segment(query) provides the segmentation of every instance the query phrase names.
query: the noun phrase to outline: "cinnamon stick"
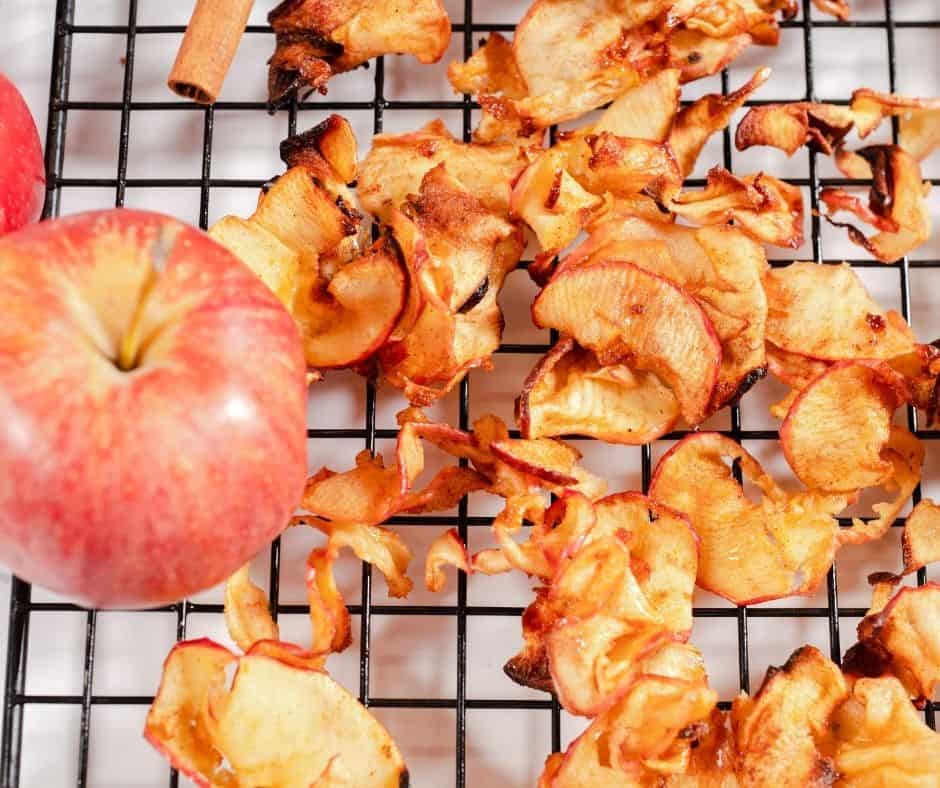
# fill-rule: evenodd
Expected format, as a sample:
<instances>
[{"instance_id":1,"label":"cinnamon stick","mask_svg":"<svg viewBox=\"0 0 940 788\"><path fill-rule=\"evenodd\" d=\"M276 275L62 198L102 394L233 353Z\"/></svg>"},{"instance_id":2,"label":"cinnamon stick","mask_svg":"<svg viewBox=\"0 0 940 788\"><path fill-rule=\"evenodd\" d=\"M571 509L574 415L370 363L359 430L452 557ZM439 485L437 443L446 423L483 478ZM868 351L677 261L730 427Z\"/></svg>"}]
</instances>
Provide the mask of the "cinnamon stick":
<instances>
[{"instance_id":1,"label":"cinnamon stick","mask_svg":"<svg viewBox=\"0 0 940 788\"><path fill-rule=\"evenodd\" d=\"M245 29L254 0L197 0L195 7L168 80L168 85L172 91L181 96L207 105L216 101Z\"/></svg>"}]
</instances>

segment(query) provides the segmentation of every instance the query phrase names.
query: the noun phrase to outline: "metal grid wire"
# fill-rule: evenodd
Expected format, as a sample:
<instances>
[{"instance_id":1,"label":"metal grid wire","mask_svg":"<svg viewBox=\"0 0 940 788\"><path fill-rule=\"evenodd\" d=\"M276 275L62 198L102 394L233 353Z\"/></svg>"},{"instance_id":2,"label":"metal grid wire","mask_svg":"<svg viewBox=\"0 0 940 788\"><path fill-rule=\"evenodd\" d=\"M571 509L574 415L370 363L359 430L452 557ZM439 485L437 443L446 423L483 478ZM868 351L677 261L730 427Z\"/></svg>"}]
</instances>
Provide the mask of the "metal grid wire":
<instances>
[{"instance_id":1,"label":"metal grid wire","mask_svg":"<svg viewBox=\"0 0 940 788\"><path fill-rule=\"evenodd\" d=\"M114 188L116 206L123 206L127 188L196 188L200 189L199 226L208 226L210 190L217 187L257 189L263 181L211 177L215 113L236 110L267 111L264 101L223 101L207 108L179 100L135 102L133 95L135 45L139 36L180 36L183 26L137 25L138 0L130 0L127 25L75 25L76 0L57 0L46 148L47 188L46 217L59 215L63 190L72 187ZM520 616L522 607L468 605L466 576L459 575L456 605L383 605L372 602L372 569L363 565L361 600L348 609L360 617L359 698L367 707L455 710L455 786L467 786L467 711L473 709L548 710L551 715L551 736L544 753L562 749L561 711L556 699L467 698L467 619L471 616ZM79 705L80 709L77 786L87 785L92 706L98 705L147 705L151 696L104 695L94 692L96 612L66 603L33 601L30 585L14 577L12 584L0 768L0 786L14 788L20 785L24 709L31 704ZM370 692L370 640L373 615L443 616L456 618L456 687L452 698L411 698L377 697ZM130 115L153 112L190 112L203 114L202 169L200 178L127 178ZM26 694L26 673L30 615L34 611L74 612L85 617L83 678L81 694ZM840 606L836 567L828 574L826 607L695 607L694 617L727 619L736 625L739 686L747 692L754 683L749 671L749 621L756 618L811 618L827 620L830 656L838 662L841 656L840 617L861 617L866 609ZM68 117L71 110L120 111L120 130L115 178L68 178L62 176ZM121 101L70 101L70 76L74 39L89 34L123 37L126 41L123 91ZM289 133L296 132L298 109L313 109L321 112L372 111L374 133L382 132L385 110L461 110L463 139L470 140L473 110L479 107L469 98L429 101L387 100L384 94L385 62L380 58L373 62L374 94L365 101L337 101L319 98L287 107ZM802 18L782 23L783 29L801 29L805 56L805 100L817 101L814 83L813 29L842 27L883 29L887 41L889 90L896 90L896 30L901 28L940 29L940 20L895 21L891 0L884 0L884 20L843 23L811 16L809 0L802 0ZM376 392L373 384L365 383L365 421L361 428L323 428L307 430L309 439L342 438L360 440L372 451L378 439L394 439L396 430L376 428ZM814 153L810 152L808 178L787 178L792 183L810 190L813 259L822 261L818 192L824 185L864 185L857 181L821 178ZM452 517L394 517L391 525L456 526L465 542L470 528L489 526L490 518L469 515L466 498ZM455 37L462 36L464 58L473 53L474 39L493 31L513 32L513 24L475 24L473 0L464 0L464 21L453 25ZM307 606L279 603L280 540L270 550L270 601L274 614L304 614ZM186 638L188 616L199 613L222 613L221 605L184 601L157 610L176 614L176 639ZM910 270L917 268L940 270L940 260L904 260L891 266L899 270L901 311L910 320ZM777 440L776 430L744 430L739 407L730 408L730 429L723 431L737 440ZM459 426L467 430L470 419L470 381L465 379L459 388ZM908 408L908 426L919 438L932 442L940 438L939 430L918 429L918 413ZM539 355L548 349L544 344L504 344L498 352ZM647 490L653 464L651 446L641 447L642 487ZM724 131L723 165L732 168L731 134ZM937 702L926 707L926 722L936 728ZM248 35L271 35L268 26L251 25ZM883 267L872 260L849 260L855 267ZM721 90L729 93L728 71L721 73ZM170 770L169 786L178 786L178 775ZM926 582L926 571L917 572L918 585ZM678 439L684 433L674 432L662 440ZM771 102L751 101L748 106Z\"/></svg>"}]
</instances>

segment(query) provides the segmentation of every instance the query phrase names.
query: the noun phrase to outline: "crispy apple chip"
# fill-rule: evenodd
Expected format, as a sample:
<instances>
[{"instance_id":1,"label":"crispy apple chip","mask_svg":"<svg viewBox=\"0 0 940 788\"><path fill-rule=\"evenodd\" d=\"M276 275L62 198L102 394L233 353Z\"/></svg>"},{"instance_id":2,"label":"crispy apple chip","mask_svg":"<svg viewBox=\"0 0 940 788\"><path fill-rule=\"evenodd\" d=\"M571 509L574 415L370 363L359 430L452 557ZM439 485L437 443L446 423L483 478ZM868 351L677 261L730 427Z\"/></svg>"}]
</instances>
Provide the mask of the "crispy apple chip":
<instances>
[{"instance_id":1,"label":"crispy apple chip","mask_svg":"<svg viewBox=\"0 0 940 788\"><path fill-rule=\"evenodd\" d=\"M852 128L855 118L851 109L841 106L808 102L792 102L751 107L736 129L735 143L738 150L745 150L753 146L771 146L779 149L791 156L805 144L811 150L830 155Z\"/></svg>"},{"instance_id":2,"label":"crispy apple chip","mask_svg":"<svg viewBox=\"0 0 940 788\"><path fill-rule=\"evenodd\" d=\"M872 299L858 275L849 265L823 265L798 261L788 266L768 270L763 277L768 303L767 338L776 348L789 353L827 361L863 359L890 359L916 350L916 344L912 330L900 314L892 310L884 310Z\"/></svg>"},{"instance_id":3,"label":"crispy apple chip","mask_svg":"<svg viewBox=\"0 0 940 788\"><path fill-rule=\"evenodd\" d=\"M452 528L442 534L434 540L427 554L425 568L425 585L429 591L436 592L442 591L446 584L446 577L443 571L444 566L452 566L468 575L472 571L468 552L465 545L456 530Z\"/></svg>"},{"instance_id":4,"label":"crispy apple chip","mask_svg":"<svg viewBox=\"0 0 940 788\"><path fill-rule=\"evenodd\" d=\"M573 337L580 345L593 351L601 363L606 365L624 362L640 371L652 372L671 388L680 405L683 415L690 424L697 424L705 417L718 377L721 360L721 347L712 323L697 301L671 281L624 260L615 258L560 270L539 294L532 307L533 320L540 327L551 327Z\"/></svg>"},{"instance_id":5,"label":"crispy apple chip","mask_svg":"<svg viewBox=\"0 0 940 788\"><path fill-rule=\"evenodd\" d=\"M252 582L249 573L249 565L245 564L226 581L224 601L225 622L230 636L239 648L246 652L259 640L279 640L279 629L271 615L267 596L263 590Z\"/></svg>"},{"instance_id":6,"label":"crispy apple chip","mask_svg":"<svg viewBox=\"0 0 940 788\"><path fill-rule=\"evenodd\" d=\"M921 705L932 700L940 681L940 584L929 583L918 587L903 587L879 610L869 613L858 625L858 643L846 653L844 661L845 670L851 674L875 677L889 673L899 680L911 697Z\"/></svg>"},{"instance_id":7,"label":"crispy apple chip","mask_svg":"<svg viewBox=\"0 0 940 788\"><path fill-rule=\"evenodd\" d=\"M786 494L763 470L755 459L735 442L716 433L697 433L684 438L661 459L653 475L649 497L686 514L700 540L697 585L740 605L795 595L812 595L832 563L838 540L838 525L833 516L846 507L847 497L814 492ZM732 474L729 460L764 494L758 502L752 501Z\"/></svg>"},{"instance_id":8,"label":"crispy apple chip","mask_svg":"<svg viewBox=\"0 0 940 788\"><path fill-rule=\"evenodd\" d=\"M771 668L757 694L752 697L740 696L735 700L731 714L737 754L737 774L741 785L776 786L790 788L828 784L835 770L831 760L820 751L817 740L825 731L831 715L847 697L846 683L838 667L812 646L804 646L796 651L781 668Z\"/></svg>"},{"instance_id":9,"label":"crispy apple chip","mask_svg":"<svg viewBox=\"0 0 940 788\"><path fill-rule=\"evenodd\" d=\"M940 132L937 127L940 122L940 98L928 99L907 97L894 94L887 94L863 88L853 92L851 107L860 136L864 138L879 125L885 117L899 116L899 146L920 162L940 146Z\"/></svg>"},{"instance_id":10,"label":"crispy apple chip","mask_svg":"<svg viewBox=\"0 0 940 788\"><path fill-rule=\"evenodd\" d=\"M827 208L830 215L840 211L848 211L879 231L875 236L866 236L853 225L835 222L827 216L830 223L847 229L851 241L864 248L879 261L888 263L896 261L915 249L930 237L931 225L926 200L930 185L922 180L920 168L916 159L897 145L878 145L861 149L856 153L870 165L872 173L872 184L867 205L856 196L841 188L826 188L821 191L820 198Z\"/></svg>"},{"instance_id":11,"label":"crispy apple chip","mask_svg":"<svg viewBox=\"0 0 940 788\"><path fill-rule=\"evenodd\" d=\"M679 418L679 406L675 395L654 373L637 371L624 364L602 366L591 351L578 347L572 338L561 339L538 363L524 382L522 393L516 401L516 420L524 438L577 434L595 437L608 442L641 445L652 441L669 431Z\"/></svg>"},{"instance_id":12,"label":"crispy apple chip","mask_svg":"<svg viewBox=\"0 0 940 788\"><path fill-rule=\"evenodd\" d=\"M850 8L848 4L848 0L813 0L814 6L822 12L832 15L841 21L845 21L849 19L850 13Z\"/></svg>"},{"instance_id":13,"label":"crispy apple chip","mask_svg":"<svg viewBox=\"0 0 940 788\"><path fill-rule=\"evenodd\" d=\"M885 362L839 362L830 367L802 390L791 406L780 431L781 444L788 462L795 474L808 487L832 493L849 493L867 487L879 486L891 477L894 465L882 455L889 443L892 418L896 408L911 398L903 379Z\"/></svg>"},{"instance_id":14,"label":"crispy apple chip","mask_svg":"<svg viewBox=\"0 0 940 788\"><path fill-rule=\"evenodd\" d=\"M940 507L928 498L917 503L907 518L902 535L902 545L904 568L904 573L909 574L940 560Z\"/></svg>"},{"instance_id":15,"label":"crispy apple chip","mask_svg":"<svg viewBox=\"0 0 940 788\"><path fill-rule=\"evenodd\" d=\"M278 107L313 90L326 93L327 84L333 75L346 72L374 57L384 54L412 54L420 63L434 63L442 57L450 41L450 22L443 5L437 0L390 0L386 2L361 4L352 2L330 3L323 0L283 0L267 15L276 35L276 50L269 62L268 89L270 107Z\"/></svg>"},{"instance_id":16,"label":"crispy apple chip","mask_svg":"<svg viewBox=\"0 0 940 788\"><path fill-rule=\"evenodd\" d=\"M739 177L732 174L722 167L716 166L709 171L705 189L697 192L685 191L673 198L667 207L678 215L698 224L726 224L732 222L755 240L788 248L797 248L803 244L803 201L800 189L764 173Z\"/></svg>"}]
</instances>

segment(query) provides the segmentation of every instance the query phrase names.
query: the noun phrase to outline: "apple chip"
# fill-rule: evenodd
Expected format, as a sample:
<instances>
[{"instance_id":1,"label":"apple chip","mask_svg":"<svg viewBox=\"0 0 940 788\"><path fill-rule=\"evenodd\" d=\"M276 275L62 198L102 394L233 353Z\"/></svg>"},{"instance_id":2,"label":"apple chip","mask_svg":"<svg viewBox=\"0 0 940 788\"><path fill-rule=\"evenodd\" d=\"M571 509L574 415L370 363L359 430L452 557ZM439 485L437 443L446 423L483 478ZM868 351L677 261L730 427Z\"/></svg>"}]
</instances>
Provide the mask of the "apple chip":
<instances>
[{"instance_id":1,"label":"apple chip","mask_svg":"<svg viewBox=\"0 0 940 788\"><path fill-rule=\"evenodd\" d=\"M761 278L768 266L763 247L733 227L704 227L696 229L679 225L652 222L615 210L591 225L589 238L573 250L560 264L560 268L584 264L619 254L624 258L652 272L669 278L696 298L711 321L722 346L722 361L717 385L712 398L711 409L715 410L738 399L765 374L765 327L767 304Z\"/></svg>"},{"instance_id":2,"label":"apple chip","mask_svg":"<svg viewBox=\"0 0 940 788\"><path fill-rule=\"evenodd\" d=\"M736 129L735 143L738 150L745 150L753 146L771 146L779 149L791 156L805 144L810 150L831 155L851 129L856 119L851 109L841 106L808 102L792 102L751 107Z\"/></svg>"},{"instance_id":3,"label":"apple chip","mask_svg":"<svg viewBox=\"0 0 940 788\"><path fill-rule=\"evenodd\" d=\"M820 751L817 739L825 732L830 716L847 697L846 683L838 667L812 646L805 646L795 651L782 668L771 668L757 694L751 698L742 695L735 700L731 715L737 754L737 774L742 785L776 786L790 788L827 784L829 778L835 771L832 761Z\"/></svg>"},{"instance_id":4,"label":"apple chip","mask_svg":"<svg viewBox=\"0 0 940 788\"><path fill-rule=\"evenodd\" d=\"M389 0L377 4L329 3L324 0L284 0L268 13L268 20L276 35L276 50L269 62L268 89L270 107L277 108L310 91L326 92L328 82L333 75L349 71L374 57L384 54L411 54L421 63L436 63L445 52L450 40L450 23L443 5L437 0Z\"/></svg>"},{"instance_id":5,"label":"apple chip","mask_svg":"<svg viewBox=\"0 0 940 788\"><path fill-rule=\"evenodd\" d=\"M780 431L781 444L788 462L797 477L808 487L832 493L849 493L867 487L879 486L891 477L894 465L882 455L889 443L893 414L899 406L911 398L902 378L886 362L839 362L830 367L801 391L791 406Z\"/></svg>"},{"instance_id":6,"label":"apple chip","mask_svg":"<svg viewBox=\"0 0 940 788\"><path fill-rule=\"evenodd\" d=\"M252 582L249 573L249 565L245 564L226 581L224 601L225 622L230 636L239 648L246 652L257 642L263 640L279 640L279 629L271 615L267 596L263 590Z\"/></svg>"},{"instance_id":7,"label":"apple chip","mask_svg":"<svg viewBox=\"0 0 940 788\"><path fill-rule=\"evenodd\" d=\"M221 766L223 757L214 747L207 716L207 705L210 694L222 690L226 681L226 669L238 658L222 646L207 638L177 643L170 651L164 663L161 682L147 717L144 732L145 739L170 761L172 766L199 784L210 785L209 780Z\"/></svg>"},{"instance_id":8,"label":"apple chip","mask_svg":"<svg viewBox=\"0 0 940 788\"><path fill-rule=\"evenodd\" d=\"M767 338L780 351L827 361L863 359L889 359L915 351L916 343L912 331L901 315L893 310L884 310L872 299L858 275L849 265L825 265L797 262L785 267L768 270L763 277L768 303Z\"/></svg>"},{"instance_id":9,"label":"apple chip","mask_svg":"<svg viewBox=\"0 0 940 788\"><path fill-rule=\"evenodd\" d=\"M765 67L755 72L749 81L730 94L707 94L677 113L668 138L668 143L675 154L682 177L688 177L693 170L698 157L707 141L711 136L727 127L733 115L757 89L770 78L771 68Z\"/></svg>"},{"instance_id":10,"label":"apple chip","mask_svg":"<svg viewBox=\"0 0 940 788\"><path fill-rule=\"evenodd\" d=\"M725 224L733 222L743 231L758 241L788 248L797 248L803 244L803 201L800 189L763 173L740 177L734 175L722 167L716 166L709 171L706 188L699 192L685 191L673 198L667 207L678 215L698 224Z\"/></svg>"},{"instance_id":11,"label":"apple chip","mask_svg":"<svg viewBox=\"0 0 940 788\"><path fill-rule=\"evenodd\" d=\"M679 405L674 394L654 373L637 371L624 364L602 366L591 351L578 347L573 339L567 338L559 341L538 363L526 379L521 395L516 401L516 420L524 438L577 434L595 437L608 442L641 445L652 441L669 431L679 418Z\"/></svg>"},{"instance_id":12,"label":"apple chip","mask_svg":"<svg viewBox=\"0 0 940 788\"><path fill-rule=\"evenodd\" d=\"M903 587L879 610L869 613L858 625L858 643L846 653L844 661L845 670L851 674L876 677L887 673L896 676L910 695L921 705L932 700L940 680L940 584L930 583L917 587Z\"/></svg>"},{"instance_id":13,"label":"apple chip","mask_svg":"<svg viewBox=\"0 0 940 788\"><path fill-rule=\"evenodd\" d=\"M864 138L879 125L885 117L899 116L899 146L920 162L940 146L940 132L937 127L940 122L940 99L913 98L891 94L880 93L863 87L853 93L851 107L860 136Z\"/></svg>"},{"instance_id":14,"label":"apple chip","mask_svg":"<svg viewBox=\"0 0 940 788\"><path fill-rule=\"evenodd\" d=\"M843 188L826 188L821 191L820 198L827 208L830 215L842 210L851 212L858 218L880 231L875 236L866 236L853 225L836 222L827 217L831 224L847 229L851 241L864 248L881 262L893 262L903 257L928 239L931 229L926 197L931 185L923 181L917 160L897 145L878 145L861 149L857 152L871 167L873 179L867 206Z\"/></svg>"},{"instance_id":15,"label":"apple chip","mask_svg":"<svg viewBox=\"0 0 940 788\"><path fill-rule=\"evenodd\" d=\"M841 21L845 21L849 19L850 11L848 0L813 0L815 7L824 13L830 14Z\"/></svg>"},{"instance_id":16,"label":"apple chip","mask_svg":"<svg viewBox=\"0 0 940 788\"><path fill-rule=\"evenodd\" d=\"M425 175L441 163L446 163L447 172L490 211L505 218L509 211L510 186L529 163L523 151L514 144L469 144L458 141L437 119L417 131L404 134L380 134L373 137L371 150L360 166L357 190L363 209L387 224L393 211L398 210L410 194L418 193Z\"/></svg>"},{"instance_id":17,"label":"apple chip","mask_svg":"<svg viewBox=\"0 0 940 788\"><path fill-rule=\"evenodd\" d=\"M452 528L442 534L434 540L427 554L425 567L425 585L429 591L436 592L442 591L446 584L446 577L443 571L444 566L452 566L468 574L471 573L470 559L465 545L456 530Z\"/></svg>"},{"instance_id":18,"label":"apple chip","mask_svg":"<svg viewBox=\"0 0 940 788\"><path fill-rule=\"evenodd\" d=\"M305 132L291 136L282 141L279 148L280 157L289 168L300 166L312 176L325 183L350 184L356 179L358 164L357 141L348 120L337 114L332 114L325 120Z\"/></svg>"},{"instance_id":19,"label":"apple chip","mask_svg":"<svg viewBox=\"0 0 940 788\"><path fill-rule=\"evenodd\" d=\"M711 37L700 29L679 28L668 37L668 63L670 67L681 69L681 82L686 83L713 75L726 67L753 42L749 33L743 32L719 38ZM702 3L703 7L710 4Z\"/></svg>"},{"instance_id":20,"label":"apple chip","mask_svg":"<svg viewBox=\"0 0 940 788\"><path fill-rule=\"evenodd\" d=\"M838 525L833 516L846 507L847 497L816 492L786 493L765 473L756 460L735 442L716 433L696 433L677 443L660 461L654 473L649 497L686 514L700 540L697 585L740 605L797 595L812 595L830 568L838 542ZM764 494L758 502L751 500L733 475L729 460Z\"/></svg>"},{"instance_id":21,"label":"apple chip","mask_svg":"<svg viewBox=\"0 0 940 788\"><path fill-rule=\"evenodd\" d=\"M230 692L210 698L209 708L213 745L226 758L239 784L283 786L334 785L377 786L395 788L407 783L407 773L400 752L383 726L345 690L324 672L295 667L267 656L247 655L240 659Z\"/></svg>"},{"instance_id":22,"label":"apple chip","mask_svg":"<svg viewBox=\"0 0 940 788\"><path fill-rule=\"evenodd\" d=\"M904 574L912 573L932 563L940 561L940 507L928 498L918 502L906 519L902 535L902 545L904 565Z\"/></svg>"},{"instance_id":23,"label":"apple chip","mask_svg":"<svg viewBox=\"0 0 940 788\"><path fill-rule=\"evenodd\" d=\"M539 294L531 309L536 326L554 328L573 337L581 346L592 350L603 366L625 362L639 371L652 372L671 388L680 405L683 415L690 424L697 424L705 417L718 377L721 361L721 347L711 321L694 298L669 280L623 260L615 258L560 270Z\"/></svg>"},{"instance_id":24,"label":"apple chip","mask_svg":"<svg viewBox=\"0 0 940 788\"><path fill-rule=\"evenodd\" d=\"M659 143L667 143L679 108L680 89L679 82L680 73L678 69L662 69L636 86L627 90L606 107L597 122L587 127L588 131L596 133L605 132L624 138L641 139ZM576 135L582 134L584 129L577 129Z\"/></svg>"}]
</instances>

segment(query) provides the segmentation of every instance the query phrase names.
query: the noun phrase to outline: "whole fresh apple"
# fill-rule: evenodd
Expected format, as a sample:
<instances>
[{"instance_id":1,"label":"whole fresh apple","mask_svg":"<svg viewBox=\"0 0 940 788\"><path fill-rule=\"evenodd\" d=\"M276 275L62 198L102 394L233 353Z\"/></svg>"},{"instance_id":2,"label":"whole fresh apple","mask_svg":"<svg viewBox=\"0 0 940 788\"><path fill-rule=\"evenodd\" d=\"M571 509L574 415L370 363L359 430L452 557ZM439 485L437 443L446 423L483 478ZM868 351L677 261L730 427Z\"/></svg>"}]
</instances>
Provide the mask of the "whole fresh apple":
<instances>
[{"instance_id":1,"label":"whole fresh apple","mask_svg":"<svg viewBox=\"0 0 940 788\"><path fill-rule=\"evenodd\" d=\"M262 281L230 252L203 233L167 216L131 210L110 210L41 223L0 239L0 530L0 560L25 579L98 607L139 607L171 602L218 583L266 545L286 524L302 494L306 475L305 366L300 336L292 318Z\"/></svg>"},{"instance_id":2,"label":"whole fresh apple","mask_svg":"<svg viewBox=\"0 0 940 788\"><path fill-rule=\"evenodd\" d=\"M41 144L35 123L28 107L19 91L9 79L0 73L0 235L17 230L29 223L37 220L41 214L45 195L45 172Z\"/></svg>"}]
</instances>

